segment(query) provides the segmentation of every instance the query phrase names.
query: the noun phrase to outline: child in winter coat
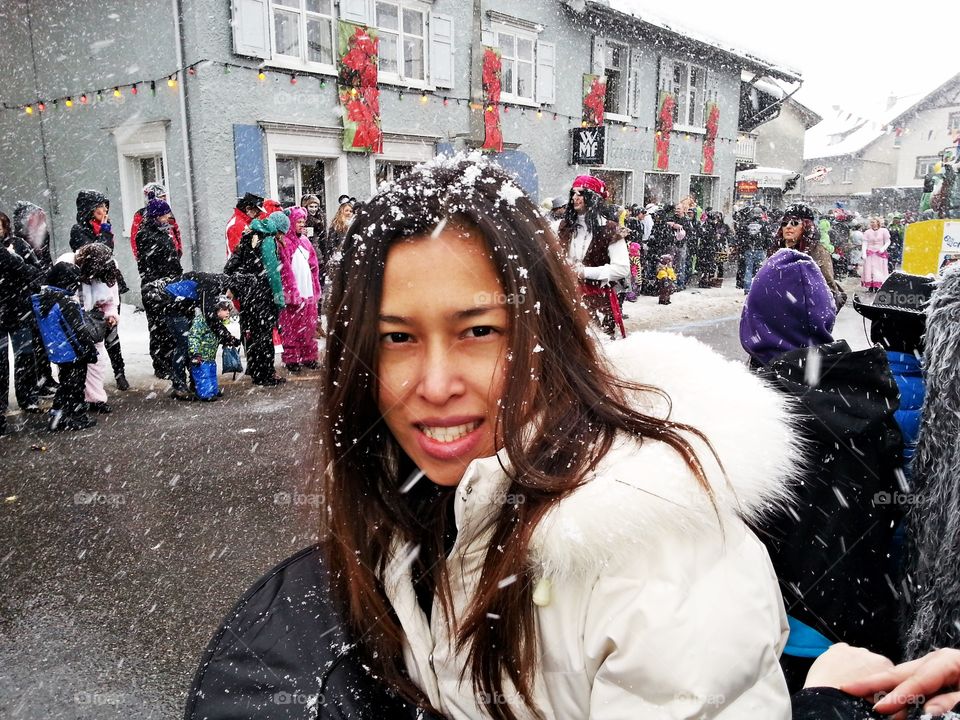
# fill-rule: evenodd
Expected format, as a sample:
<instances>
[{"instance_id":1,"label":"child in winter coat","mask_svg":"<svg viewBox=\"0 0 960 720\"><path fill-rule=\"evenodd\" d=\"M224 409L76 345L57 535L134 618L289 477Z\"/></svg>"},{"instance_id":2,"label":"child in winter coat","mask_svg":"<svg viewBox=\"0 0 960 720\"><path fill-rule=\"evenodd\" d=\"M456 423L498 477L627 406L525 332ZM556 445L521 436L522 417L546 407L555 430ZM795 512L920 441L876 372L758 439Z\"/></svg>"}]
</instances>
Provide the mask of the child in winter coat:
<instances>
[{"instance_id":1,"label":"child in winter coat","mask_svg":"<svg viewBox=\"0 0 960 720\"><path fill-rule=\"evenodd\" d=\"M33 310L49 359L59 365L59 385L54 398L48 426L49 431L86 429L95 425L96 421L85 414L84 387L88 364L97 361L97 343L102 341L103 337L79 304L76 297L80 287L80 270L72 263L58 262L53 267L41 292L32 296Z\"/></svg>"},{"instance_id":2,"label":"child in winter coat","mask_svg":"<svg viewBox=\"0 0 960 720\"><path fill-rule=\"evenodd\" d=\"M626 294L626 300L635 303L640 293L642 275L642 258L643 252L642 247L639 242L633 241L628 243L628 252L630 264L630 289Z\"/></svg>"},{"instance_id":3,"label":"child in winter coat","mask_svg":"<svg viewBox=\"0 0 960 720\"><path fill-rule=\"evenodd\" d=\"M673 257L669 254L663 254L660 258L660 264L658 265L656 277L659 294L659 304L664 305L672 304L670 298L676 288L677 276L673 266Z\"/></svg>"},{"instance_id":4,"label":"child in winter coat","mask_svg":"<svg viewBox=\"0 0 960 720\"><path fill-rule=\"evenodd\" d=\"M194 381L195 391L198 399L205 401L214 401L223 395L218 386L216 357L220 339L211 329L205 316L198 308L187 336L188 348L192 361L191 373ZM216 321L225 324L230 317L233 304L229 298L224 296L218 299L216 310Z\"/></svg>"}]
</instances>

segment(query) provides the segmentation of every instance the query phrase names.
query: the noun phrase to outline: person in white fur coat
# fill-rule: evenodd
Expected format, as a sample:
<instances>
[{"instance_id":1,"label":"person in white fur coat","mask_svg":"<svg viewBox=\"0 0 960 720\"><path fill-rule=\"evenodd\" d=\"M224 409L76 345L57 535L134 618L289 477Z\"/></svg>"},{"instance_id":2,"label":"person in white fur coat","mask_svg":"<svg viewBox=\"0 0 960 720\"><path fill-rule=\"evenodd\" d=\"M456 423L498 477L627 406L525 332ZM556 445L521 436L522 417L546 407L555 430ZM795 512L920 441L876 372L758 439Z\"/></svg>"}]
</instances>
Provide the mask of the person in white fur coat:
<instances>
[{"instance_id":1,"label":"person in white fur coat","mask_svg":"<svg viewBox=\"0 0 960 720\"><path fill-rule=\"evenodd\" d=\"M84 311L91 315L95 322L103 323L104 335L119 322L119 311L120 303L118 278L119 274L110 246L100 243L92 243L79 249L74 253L66 253L57 260L75 263L80 271L81 282L79 299ZM111 362L103 340L97 343L97 362L87 365L85 389L85 399L90 410L103 414L111 412L104 383Z\"/></svg>"},{"instance_id":2,"label":"person in white fur coat","mask_svg":"<svg viewBox=\"0 0 960 720\"><path fill-rule=\"evenodd\" d=\"M356 710L362 687L336 694L325 678L352 665L370 684L384 684L408 704L449 719L591 718L597 720L697 718L786 720L791 703L778 661L788 630L781 594L767 552L746 523L789 501L791 478L799 463L786 401L741 365L726 360L696 340L671 334L641 333L602 350L588 332L588 316L554 234L531 202L503 171L475 157L436 159L381 191L358 212L333 279L321 428L326 467L324 543L308 560L324 565L329 591L296 581L244 600L262 620L244 622L239 650L268 643L249 665L225 648L209 654L188 703L188 717L276 717L261 684L247 681L267 668L286 692L311 696L353 718L406 716ZM323 631L334 626L351 638L317 656L338 655L321 674L302 659L333 638ZM274 635L265 618L300 607L312 608L302 629L285 620ZM344 607L342 621L312 611L317 596L330 592ZM230 689L204 686L206 676Z\"/></svg>"}]
</instances>

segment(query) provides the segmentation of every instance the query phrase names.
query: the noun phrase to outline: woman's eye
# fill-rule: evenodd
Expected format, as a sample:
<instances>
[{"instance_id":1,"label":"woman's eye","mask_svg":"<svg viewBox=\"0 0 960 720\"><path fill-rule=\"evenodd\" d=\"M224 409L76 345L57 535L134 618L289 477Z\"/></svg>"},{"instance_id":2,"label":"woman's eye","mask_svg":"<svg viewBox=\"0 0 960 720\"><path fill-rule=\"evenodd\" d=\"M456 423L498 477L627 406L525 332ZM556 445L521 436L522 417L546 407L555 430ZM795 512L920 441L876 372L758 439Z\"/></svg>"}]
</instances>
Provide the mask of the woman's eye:
<instances>
[{"instance_id":1,"label":"woman's eye","mask_svg":"<svg viewBox=\"0 0 960 720\"><path fill-rule=\"evenodd\" d=\"M394 332L381 335L381 339L384 343L391 344L400 344L408 342L410 339L410 335L402 332Z\"/></svg>"},{"instance_id":2,"label":"woman's eye","mask_svg":"<svg viewBox=\"0 0 960 720\"><path fill-rule=\"evenodd\" d=\"M476 326L471 328L467 332L468 336L475 337L486 337L491 335L497 331L493 326Z\"/></svg>"}]
</instances>

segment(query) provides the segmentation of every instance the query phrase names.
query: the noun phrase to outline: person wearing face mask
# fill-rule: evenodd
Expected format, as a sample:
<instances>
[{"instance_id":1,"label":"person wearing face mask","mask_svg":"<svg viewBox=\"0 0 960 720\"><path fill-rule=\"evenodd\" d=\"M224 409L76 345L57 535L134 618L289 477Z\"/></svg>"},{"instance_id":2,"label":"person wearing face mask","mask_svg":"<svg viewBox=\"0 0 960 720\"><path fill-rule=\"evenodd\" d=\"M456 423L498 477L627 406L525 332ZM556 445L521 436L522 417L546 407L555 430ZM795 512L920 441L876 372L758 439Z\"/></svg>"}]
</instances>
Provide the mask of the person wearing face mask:
<instances>
[{"instance_id":1,"label":"person wearing face mask","mask_svg":"<svg viewBox=\"0 0 960 720\"><path fill-rule=\"evenodd\" d=\"M585 303L604 331L612 338L618 326L625 337L619 304L612 284L629 276L630 270L628 249L616 223L604 218L601 211L606 191L603 181L593 176L583 175L574 179L564 217L559 227L558 236L567 253L567 259L576 274Z\"/></svg>"},{"instance_id":2,"label":"person wearing face mask","mask_svg":"<svg viewBox=\"0 0 960 720\"><path fill-rule=\"evenodd\" d=\"M308 194L301 199L300 206L307 210L306 222L304 228L304 233L314 249L320 261L321 275L325 264L328 259L326 252L325 238L327 226L325 214L318 195Z\"/></svg>"},{"instance_id":3,"label":"person wearing face mask","mask_svg":"<svg viewBox=\"0 0 960 720\"><path fill-rule=\"evenodd\" d=\"M172 214L169 204L164 200L156 198L149 201L144 211L144 218L138 229L138 247L137 264L141 279L141 296L145 298L143 286L160 279L179 277L183 272L179 255L172 236ZM168 332L165 317L144 299L144 309L147 316L150 354L155 375L161 379L170 377L170 370L175 344Z\"/></svg>"},{"instance_id":4,"label":"person wearing face mask","mask_svg":"<svg viewBox=\"0 0 960 720\"><path fill-rule=\"evenodd\" d=\"M131 248L135 259L138 258L137 238L141 224L146 216L147 207L145 206L135 212L130 233ZM159 183L152 182L146 184L143 189L146 204L155 199L167 202L167 189ZM182 257L182 238L178 224L171 211L170 218L167 222L170 229L170 235L177 252L177 257Z\"/></svg>"}]
</instances>

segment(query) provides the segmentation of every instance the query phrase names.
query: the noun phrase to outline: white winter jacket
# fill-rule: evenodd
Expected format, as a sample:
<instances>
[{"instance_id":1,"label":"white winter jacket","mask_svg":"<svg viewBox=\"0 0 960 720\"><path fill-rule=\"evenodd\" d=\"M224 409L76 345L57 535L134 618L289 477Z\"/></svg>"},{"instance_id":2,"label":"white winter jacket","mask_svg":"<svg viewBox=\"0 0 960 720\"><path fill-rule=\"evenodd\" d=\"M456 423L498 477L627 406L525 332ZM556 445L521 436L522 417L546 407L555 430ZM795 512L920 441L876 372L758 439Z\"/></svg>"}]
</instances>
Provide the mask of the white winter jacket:
<instances>
[{"instance_id":1,"label":"white winter jacket","mask_svg":"<svg viewBox=\"0 0 960 720\"><path fill-rule=\"evenodd\" d=\"M790 701L778 661L788 631L780 591L765 548L740 518L758 517L772 505L788 501L789 480L796 465L785 401L742 366L725 360L695 339L665 333L642 333L608 346L612 362L624 377L664 389L672 400L672 420L691 424L706 434L723 463L729 484L703 443L691 438L714 489L721 522L681 457L662 442L619 440L587 483L553 508L535 531L530 560L538 577L536 619L541 662L535 677L534 702L545 718L609 720L696 718L771 720L790 717ZM461 682L467 652L455 653L439 602L435 601L430 622L416 603L407 548L396 546L384 574L385 589L406 634L405 663L411 677L439 711L456 720L487 717L483 705L508 701L525 716L521 702L512 689L499 698L477 697L468 676ZM461 619L474 593L489 536L488 521L502 508L509 482L500 465L501 456L481 459L469 465L456 491L455 509L458 537L447 560L455 612ZM646 393L637 403L648 413L666 415L662 398Z\"/></svg>"}]
</instances>

